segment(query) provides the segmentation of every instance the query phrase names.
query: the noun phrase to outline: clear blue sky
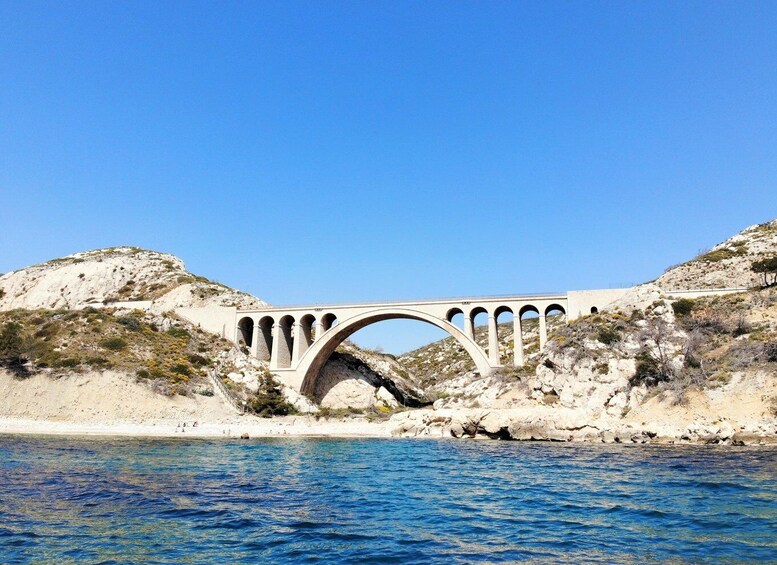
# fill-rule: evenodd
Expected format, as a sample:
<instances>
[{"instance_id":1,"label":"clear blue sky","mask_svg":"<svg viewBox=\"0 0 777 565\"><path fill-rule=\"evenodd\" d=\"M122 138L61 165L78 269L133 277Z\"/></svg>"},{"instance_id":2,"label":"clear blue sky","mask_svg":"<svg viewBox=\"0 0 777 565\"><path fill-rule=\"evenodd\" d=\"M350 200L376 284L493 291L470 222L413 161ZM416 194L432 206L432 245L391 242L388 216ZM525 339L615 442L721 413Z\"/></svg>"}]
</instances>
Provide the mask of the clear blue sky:
<instances>
[{"instance_id":1,"label":"clear blue sky","mask_svg":"<svg viewBox=\"0 0 777 565\"><path fill-rule=\"evenodd\" d=\"M777 217L777 3L771 2L157 2L0 2L0 273L84 249L129 244L175 253L191 270L280 304L512 293L617 286L643 282L746 226ZM433 336L419 323L386 323L358 334L362 343L400 352Z\"/></svg>"}]
</instances>

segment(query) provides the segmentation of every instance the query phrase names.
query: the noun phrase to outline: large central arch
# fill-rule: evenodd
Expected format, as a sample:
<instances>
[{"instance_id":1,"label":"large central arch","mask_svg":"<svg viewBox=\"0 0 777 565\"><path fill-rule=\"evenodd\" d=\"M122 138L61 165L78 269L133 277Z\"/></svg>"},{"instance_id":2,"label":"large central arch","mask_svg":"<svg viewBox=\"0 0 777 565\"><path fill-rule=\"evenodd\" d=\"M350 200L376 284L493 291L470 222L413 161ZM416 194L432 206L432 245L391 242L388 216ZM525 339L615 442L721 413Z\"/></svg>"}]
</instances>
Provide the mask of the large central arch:
<instances>
[{"instance_id":1,"label":"large central arch","mask_svg":"<svg viewBox=\"0 0 777 565\"><path fill-rule=\"evenodd\" d=\"M459 328L449 322L418 310L389 308L383 308L362 313L342 321L337 325L325 331L301 357L297 369L297 373L303 376L300 392L304 394L313 392L316 379L323 365L339 345L358 330L377 322L393 319L410 319L429 323L445 331L457 340L473 360L478 371L483 375L489 374L492 369L487 356L479 346Z\"/></svg>"}]
</instances>

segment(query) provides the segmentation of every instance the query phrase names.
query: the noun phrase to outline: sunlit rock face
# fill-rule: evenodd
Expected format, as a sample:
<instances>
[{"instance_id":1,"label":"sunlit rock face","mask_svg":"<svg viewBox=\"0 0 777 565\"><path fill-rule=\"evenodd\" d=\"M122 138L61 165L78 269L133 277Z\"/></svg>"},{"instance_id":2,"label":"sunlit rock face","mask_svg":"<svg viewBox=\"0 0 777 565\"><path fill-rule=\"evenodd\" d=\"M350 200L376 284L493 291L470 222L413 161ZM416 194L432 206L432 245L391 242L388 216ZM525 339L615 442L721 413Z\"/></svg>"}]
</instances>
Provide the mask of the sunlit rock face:
<instances>
[{"instance_id":1,"label":"sunlit rock face","mask_svg":"<svg viewBox=\"0 0 777 565\"><path fill-rule=\"evenodd\" d=\"M125 302L153 301L148 308L160 312L180 307L193 307L213 305L248 307L267 306L257 298L188 272L182 260L173 255L132 247L117 247L82 252L8 273L0 277L0 310L25 309L71 309Z\"/></svg>"},{"instance_id":2,"label":"sunlit rock face","mask_svg":"<svg viewBox=\"0 0 777 565\"><path fill-rule=\"evenodd\" d=\"M314 398L322 407L336 409L366 409L374 406L391 408L400 405L415 407L424 403L421 392L395 368L392 371L392 364L397 364L390 357L377 353L364 352L352 345L348 345L339 352L335 352L323 368L315 383Z\"/></svg>"}]
</instances>

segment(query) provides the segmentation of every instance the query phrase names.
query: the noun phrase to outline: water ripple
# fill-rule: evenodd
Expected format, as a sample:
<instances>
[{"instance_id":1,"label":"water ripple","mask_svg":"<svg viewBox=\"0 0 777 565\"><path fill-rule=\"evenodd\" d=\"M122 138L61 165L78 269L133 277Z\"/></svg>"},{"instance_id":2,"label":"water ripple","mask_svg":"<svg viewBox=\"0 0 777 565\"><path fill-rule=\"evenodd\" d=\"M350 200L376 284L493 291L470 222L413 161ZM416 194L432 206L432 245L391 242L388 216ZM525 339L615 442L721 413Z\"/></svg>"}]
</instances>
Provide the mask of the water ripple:
<instances>
[{"instance_id":1,"label":"water ripple","mask_svg":"<svg viewBox=\"0 0 777 565\"><path fill-rule=\"evenodd\" d=\"M777 561L777 450L752 448L576 445L533 443L393 440L277 439L242 441L45 438L0 436L0 563L117 563L312 562L407 563L581 562L600 563Z\"/></svg>"}]
</instances>

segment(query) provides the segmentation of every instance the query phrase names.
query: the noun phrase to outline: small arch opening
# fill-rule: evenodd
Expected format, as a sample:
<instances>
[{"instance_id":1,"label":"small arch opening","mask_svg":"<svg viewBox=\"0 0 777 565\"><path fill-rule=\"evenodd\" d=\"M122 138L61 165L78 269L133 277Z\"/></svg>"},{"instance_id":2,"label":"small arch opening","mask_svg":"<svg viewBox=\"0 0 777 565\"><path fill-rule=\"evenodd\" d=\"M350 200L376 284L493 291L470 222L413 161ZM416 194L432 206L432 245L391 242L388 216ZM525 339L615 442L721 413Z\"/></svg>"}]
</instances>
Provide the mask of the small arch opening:
<instances>
[{"instance_id":1,"label":"small arch opening","mask_svg":"<svg viewBox=\"0 0 777 565\"><path fill-rule=\"evenodd\" d=\"M451 324L455 325L461 329L464 329L464 314L462 310L458 308L451 308L446 315L446 320Z\"/></svg>"},{"instance_id":2,"label":"small arch opening","mask_svg":"<svg viewBox=\"0 0 777 565\"><path fill-rule=\"evenodd\" d=\"M550 304L545 310L546 331L548 335L561 326L566 323L566 311L560 304Z\"/></svg>"},{"instance_id":3,"label":"small arch opening","mask_svg":"<svg viewBox=\"0 0 777 565\"><path fill-rule=\"evenodd\" d=\"M550 304L545 310L544 314L546 318L555 318L559 316L563 316L563 318L557 318L556 321L562 321L566 316L566 312L564 308L560 305L556 304Z\"/></svg>"},{"instance_id":4,"label":"small arch opening","mask_svg":"<svg viewBox=\"0 0 777 565\"><path fill-rule=\"evenodd\" d=\"M597 307L596 306L592 306L590 310L590 313L593 314L597 314L599 311Z\"/></svg>"},{"instance_id":5,"label":"small arch opening","mask_svg":"<svg viewBox=\"0 0 777 565\"><path fill-rule=\"evenodd\" d=\"M338 322L337 316L333 313L328 313L321 317L319 326L322 333L323 333L336 326Z\"/></svg>"},{"instance_id":6,"label":"small arch opening","mask_svg":"<svg viewBox=\"0 0 777 565\"><path fill-rule=\"evenodd\" d=\"M313 342L313 329L315 321L315 317L311 314L305 314L300 320L300 352L300 356Z\"/></svg>"},{"instance_id":7,"label":"small arch opening","mask_svg":"<svg viewBox=\"0 0 777 565\"><path fill-rule=\"evenodd\" d=\"M527 304L520 308L518 315L520 327L520 336L514 335L514 339L519 339L518 349L524 364L539 350L539 309L533 305Z\"/></svg>"},{"instance_id":8,"label":"small arch opening","mask_svg":"<svg viewBox=\"0 0 777 565\"><path fill-rule=\"evenodd\" d=\"M250 317L244 317L238 322L237 343L240 346L244 346L249 348L252 346L253 342L254 320Z\"/></svg>"}]
</instances>

